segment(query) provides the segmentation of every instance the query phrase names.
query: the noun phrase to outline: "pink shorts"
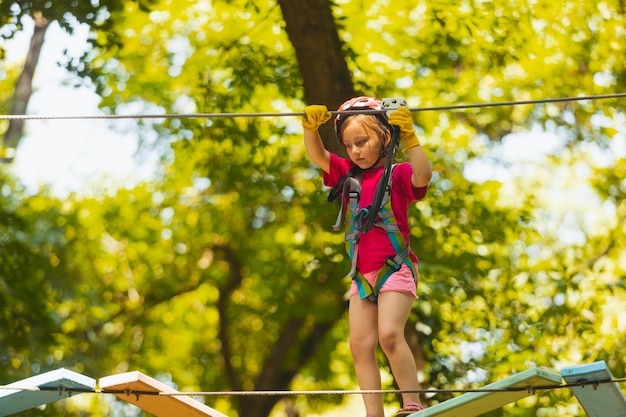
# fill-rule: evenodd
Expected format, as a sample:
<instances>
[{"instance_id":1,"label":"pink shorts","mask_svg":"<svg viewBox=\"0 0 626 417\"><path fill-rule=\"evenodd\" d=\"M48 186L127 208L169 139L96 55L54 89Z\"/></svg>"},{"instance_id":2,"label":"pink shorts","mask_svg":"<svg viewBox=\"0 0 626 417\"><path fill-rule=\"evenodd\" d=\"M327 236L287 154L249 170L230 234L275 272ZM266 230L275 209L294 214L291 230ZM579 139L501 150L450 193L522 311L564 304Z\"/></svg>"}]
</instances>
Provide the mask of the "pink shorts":
<instances>
[{"instance_id":1,"label":"pink shorts","mask_svg":"<svg viewBox=\"0 0 626 417\"><path fill-rule=\"evenodd\" d=\"M415 298L417 298L416 291L416 282L410 269L406 264L402 264L400 270L392 274L386 281L380 291L381 292L397 292L410 293ZM364 276L369 283L373 286L379 271L372 271L364 274ZM355 279L352 280L350 296L357 295L359 294Z\"/></svg>"}]
</instances>

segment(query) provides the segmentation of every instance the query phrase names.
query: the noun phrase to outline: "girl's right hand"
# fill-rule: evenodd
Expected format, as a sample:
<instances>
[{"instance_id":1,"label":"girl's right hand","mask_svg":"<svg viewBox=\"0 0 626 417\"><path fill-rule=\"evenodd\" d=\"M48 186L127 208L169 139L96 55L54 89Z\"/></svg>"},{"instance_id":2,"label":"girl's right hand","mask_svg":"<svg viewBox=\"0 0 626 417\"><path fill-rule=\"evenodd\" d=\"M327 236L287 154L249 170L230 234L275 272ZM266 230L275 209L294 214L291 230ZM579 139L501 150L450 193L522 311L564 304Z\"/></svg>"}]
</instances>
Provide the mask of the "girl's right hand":
<instances>
[{"instance_id":1,"label":"girl's right hand","mask_svg":"<svg viewBox=\"0 0 626 417\"><path fill-rule=\"evenodd\" d=\"M305 107L304 111L304 115L302 118L302 125L305 130L312 131L316 131L323 124L329 120L332 116L325 105L310 105Z\"/></svg>"}]
</instances>

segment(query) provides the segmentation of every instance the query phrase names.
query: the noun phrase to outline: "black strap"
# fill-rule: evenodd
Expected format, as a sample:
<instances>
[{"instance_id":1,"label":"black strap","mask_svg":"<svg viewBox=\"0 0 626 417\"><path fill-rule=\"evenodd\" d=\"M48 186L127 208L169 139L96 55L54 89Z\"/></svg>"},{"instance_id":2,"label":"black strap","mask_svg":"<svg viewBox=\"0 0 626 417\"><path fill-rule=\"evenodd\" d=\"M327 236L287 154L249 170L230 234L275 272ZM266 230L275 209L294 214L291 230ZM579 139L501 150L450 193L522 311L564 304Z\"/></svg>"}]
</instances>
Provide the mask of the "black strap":
<instances>
[{"instance_id":1,"label":"black strap","mask_svg":"<svg viewBox=\"0 0 626 417\"><path fill-rule=\"evenodd\" d=\"M393 165L393 157L396 153L399 146L400 134L399 126L391 125L391 139L386 150L382 150L380 159L386 153L387 158L385 162L385 166L377 187L372 204L366 208L359 210L354 220L356 229L361 233L365 233L371 230L375 223L377 215L380 210L386 191L391 192L391 177ZM364 171L355 164L335 185L331 190L328 196L328 201L333 203L343 192L343 187L346 180L351 177L355 177L358 173Z\"/></svg>"},{"instance_id":2,"label":"black strap","mask_svg":"<svg viewBox=\"0 0 626 417\"><path fill-rule=\"evenodd\" d=\"M343 176L331 190L328 196L328 201L331 202L335 201L343 192L343 187L346 180L351 177L356 177L359 172L364 171L356 165L353 165L349 171Z\"/></svg>"}]
</instances>

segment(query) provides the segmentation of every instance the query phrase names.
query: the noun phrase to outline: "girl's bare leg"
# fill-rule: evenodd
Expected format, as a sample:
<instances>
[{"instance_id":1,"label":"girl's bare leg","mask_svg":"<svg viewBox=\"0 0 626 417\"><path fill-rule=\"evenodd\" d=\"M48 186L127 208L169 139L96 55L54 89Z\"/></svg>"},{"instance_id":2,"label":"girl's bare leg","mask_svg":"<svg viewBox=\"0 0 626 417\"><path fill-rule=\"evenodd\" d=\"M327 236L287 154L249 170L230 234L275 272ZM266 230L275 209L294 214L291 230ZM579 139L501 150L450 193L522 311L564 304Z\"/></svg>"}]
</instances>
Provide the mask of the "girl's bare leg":
<instances>
[{"instance_id":1,"label":"girl's bare leg","mask_svg":"<svg viewBox=\"0 0 626 417\"><path fill-rule=\"evenodd\" d=\"M378 310L376 305L367 300L362 300L357 294L350 298L349 314L350 336L350 345L358 383L362 390L381 390L381 379L379 365L376 358L376 350L378 343ZM374 417L384 417L384 409L381 394L363 394L363 398L367 415Z\"/></svg>"},{"instance_id":2,"label":"girl's bare leg","mask_svg":"<svg viewBox=\"0 0 626 417\"><path fill-rule=\"evenodd\" d=\"M407 293L393 292L384 292L379 294L378 305L378 332L381 346L390 364L395 379L400 390L419 390L419 384L417 380L417 371L414 356L404 336L404 329L414 302L413 296ZM419 402L419 393L402 393L403 404L409 402Z\"/></svg>"}]
</instances>

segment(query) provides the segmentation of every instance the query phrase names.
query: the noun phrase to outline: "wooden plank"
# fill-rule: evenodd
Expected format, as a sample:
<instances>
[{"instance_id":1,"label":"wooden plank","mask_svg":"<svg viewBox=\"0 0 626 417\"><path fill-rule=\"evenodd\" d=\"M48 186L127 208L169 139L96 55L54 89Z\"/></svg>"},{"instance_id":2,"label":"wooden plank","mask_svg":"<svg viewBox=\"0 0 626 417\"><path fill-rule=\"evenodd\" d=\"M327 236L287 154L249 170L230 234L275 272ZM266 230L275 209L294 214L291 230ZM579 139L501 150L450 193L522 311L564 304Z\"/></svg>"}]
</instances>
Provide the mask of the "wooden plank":
<instances>
[{"instance_id":1,"label":"wooden plank","mask_svg":"<svg viewBox=\"0 0 626 417\"><path fill-rule=\"evenodd\" d=\"M152 414L157 417L196 417L200 416L223 417L227 416L195 400L188 396L178 395L171 396L150 394L144 395L136 395L131 392L178 393L178 391L154 379L139 372L135 371L100 378L99 383L100 389L106 392L106 390L130 390L129 394L123 393L118 393L114 394L117 398L130 403Z\"/></svg>"},{"instance_id":2,"label":"wooden plank","mask_svg":"<svg viewBox=\"0 0 626 417\"><path fill-rule=\"evenodd\" d=\"M472 417L479 416L488 412L502 407L507 404L517 401L532 394L527 390L520 391L494 392L476 392L466 393L452 399L443 402L411 415L417 417L435 416L440 417ZM562 380L560 375L536 368L532 368L486 386L482 389L503 389L510 388L543 387L556 385L560 385Z\"/></svg>"},{"instance_id":3,"label":"wooden plank","mask_svg":"<svg viewBox=\"0 0 626 417\"><path fill-rule=\"evenodd\" d=\"M30 388L56 388L61 387L65 389L94 390L95 386L95 380L81 374L62 368L24 379L4 386L6 388L24 388L24 390L4 389L0 390L0 416L6 416L30 409L62 399L69 397L70 393L62 390L48 391L26 390ZM73 393L70 395L78 395L78 393Z\"/></svg>"},{"instance_id":4,"label":"wooden plank","mask_svg":"<svg viewBox=\"0 0 626 417\"><path fill-rule=\"evenodd\" d=\"M584 382L588 382L588 385L572 387L572 391L589 417L622 417L626 416L626 399L616 382L612 383L592 384L595 382L613 380L613 375L604 361L599 361L589 364L569 367L562 369L561 374L564 380L569 384Z\"/></svg>"}]
</instances>

